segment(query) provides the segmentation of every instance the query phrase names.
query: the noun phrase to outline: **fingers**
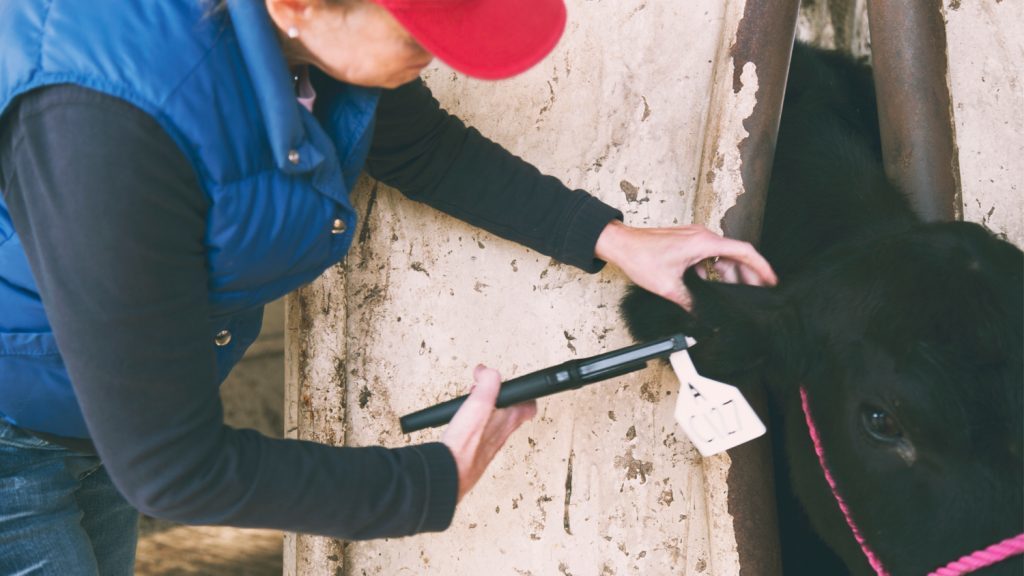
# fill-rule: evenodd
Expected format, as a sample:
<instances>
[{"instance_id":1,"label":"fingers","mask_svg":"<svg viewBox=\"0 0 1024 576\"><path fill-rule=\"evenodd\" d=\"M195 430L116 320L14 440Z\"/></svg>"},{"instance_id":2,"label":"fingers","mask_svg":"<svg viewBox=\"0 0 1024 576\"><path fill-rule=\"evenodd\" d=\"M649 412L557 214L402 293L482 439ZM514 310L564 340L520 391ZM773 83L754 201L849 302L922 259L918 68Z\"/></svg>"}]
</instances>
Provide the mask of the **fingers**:
<instances>
[{"instance_id":1,"label":"fingers","mask_svg":"<svg viewBox=\"0 0 1024 576\"><path fill-rule=\"evenodd\" d=\"M734 283L741 283L759 286L771 286L777 284L777 276L769 264L750 243L724 237L699 225L659 228L633 228L620 223L612 223L607 226L599 239L597 256L618 266L635 284L688 310L692 309L691 298L681 279L686 269L698 264L697 272L702 278ZM702 267L700 261L715 257L713 272Z\"/></svg>"},{"instance_id":2,"label":"fingers","mask_svg":"<svg viewBox=\"0 0 1024 576\"><path fill-rule=\"evenodd\" d=\"M713 265L714 270L717 274L717 278L712 278L712 280L733 284L739 283L756 286L765 286L767 283L758 273L749 267L738 262L727 259L721 259ZM697 266L698 275L703 279L708 280L708 275L704 270L704 266Z\"/></svg>"},{"instance_id":3,"label":"fingers","mask_svg":"<svg viewBox=\"0 0 1024 576\"><path fill-rule=\"evenodd\" d=\"M473 375L474 385L469 396L476 401L488 404L493 409L499 393L501 381L500 374L495 370L480 364L475 367Z\"/></svg>"},{"instance_id":4,"label":"fingers","mask_svg":"<svg viewBox=\"0 0 1024 576\"><path fill-rule=\"evenodd\" d=\"M739 274L739 281L745 284L757 286L763 286L766 284L759 274L746 266L741 265L737 267Z\"/></svg>"},{"instance_id":5,"label":"fingers","mask_svg":"<svg viewBox=\"0 0 1024 576\"><path fill-rule=\"evenodd\" d=\"M777 277L770 265L764 258L750 243L717 236L718 240L713 245L714 254L708 254L733 261L740 266L730 272L734 279L726 281L735 282L742 280L746 283L760 286L777 284ZM719 270L725 279L725 270ZM741 270L746 267L746 271Z\"/></svg>"},{"instance_id":6,"label":"fingers","mask_svg":"<svg viewBox=\"0 0 1024 576\"><path fill-rule=\"evenodd\" d=\"M477 450L476 458L480 463L480 471L482 475L483 470L496 455L499 450L503 447L510 436L526 421L533 417L536 412L536 404L534 400L504 409L497 410L486 426Z\"/></svg>"},{"instance_id":7,"label":"fingers","mask_svg":"<svg viewBox=\"0 0 1024 576\"><path fill-rule=\"evenodd\" d=\"M681 280L675 280L672 290L657 293L662 297L671 301L688 311L692 311L692 299L690 296L689 292L682 283Z\"/></svg>"},{"instance_id":8,"label":"fingers","mask_svg":"<svg viewBox=\"0 0 1024 576\"><path fill-rule=\"evenodd\" d=\"M495 409L495 403L500 387L500 375L494 370L478 365L474 371L474 384L468 396L452 419L445 433L445 437L452 437L457 439L465 445L470 446L475 445L483 431L485 425Z\"/></svg>"},{"instance_id":9,"label":"fingers","mask_svg":"<svg viewBox=\"0 0 1024 576\"><path fill-rule=\"evenodd\" d=\"M714 259L713 267L719 278L710 279L731 283L741 283L758 286L773 285L777 284L777 277L770 265L751 243L724 237L701 226L695 225L690 227L695 237L693 242L700 245L696 249L701 261ZM709 275L703 266L698 266L697 273L703 279L707 280Z\"/></svg>"},{"instance_id":10,"label":"fingers","mask_svg":"<svg viewBox=\"0 0 1024 576\"><path fill-rule=\"evenodd\" d=\"M734 262L729 260L721 260L714 265L721 281L727 283L738 283L741 276L739 270L740 267Z\"/></svg>"},{"instance_id":11,"label":"fingers","mask_svg":"<svg viewBox=\"0 0 1024 576\"><path fill-rule=\"evenodd\" d=\"M536 401L525 402L503 409L496 409L495 404L500 388L500 376L497 371L479 365L474 371L474 386L442 436L442 442L448 446L456 462L459 478L459 500L472 488L482 475L487 466L510 436L521 424L536 414Z\"/></svg>"},{"instance_id":12,"label":"fingers","mask_svg":"<svg viewBox=\"0 0 1024 576\"><path fill-rule=\"evenodd\" d=\"M687 311L692 313L693 307L693 302L687 290L683 289L678 294L676 297L669 299Z\"/></svg>"},{"instance_id":13,"label":"fingers","mask_svg":"<svg viewBox=\"0 0 1024 576\"><path fill-rule=\"evenodd\" d=\"M474 385L466 402L472 400L474 405L470 408L481 416L486 415L489 419L499 416L506 420L515 420L517 426L526 420L532 418L536 411L536 401L530 401L518 404L502 409L494 408L500 391L501 381L500 374L495 370L480 364L474 370ZM506 413L515 418L505 418L501 413Z\"/></svg>"}]
</instances>

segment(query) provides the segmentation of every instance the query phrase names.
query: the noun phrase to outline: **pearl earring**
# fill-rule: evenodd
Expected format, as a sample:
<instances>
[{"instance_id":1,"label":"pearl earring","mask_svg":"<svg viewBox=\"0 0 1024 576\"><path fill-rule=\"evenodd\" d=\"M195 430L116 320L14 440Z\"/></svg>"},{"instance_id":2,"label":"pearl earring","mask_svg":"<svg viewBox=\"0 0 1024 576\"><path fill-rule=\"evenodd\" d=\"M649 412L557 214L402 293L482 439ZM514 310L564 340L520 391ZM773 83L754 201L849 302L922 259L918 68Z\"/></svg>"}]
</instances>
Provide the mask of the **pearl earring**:
<instances>
[{"instance_id":1,"label":"pearl earring","mask_svg":"<svg viewBox=\"0 0 1024 576\"><path fill-rule=\"evenodd\" d=\"M286 33L289 38L294 39L299 36L299 29L293 25L288 27Z\"/></svg>"}]
</instances>

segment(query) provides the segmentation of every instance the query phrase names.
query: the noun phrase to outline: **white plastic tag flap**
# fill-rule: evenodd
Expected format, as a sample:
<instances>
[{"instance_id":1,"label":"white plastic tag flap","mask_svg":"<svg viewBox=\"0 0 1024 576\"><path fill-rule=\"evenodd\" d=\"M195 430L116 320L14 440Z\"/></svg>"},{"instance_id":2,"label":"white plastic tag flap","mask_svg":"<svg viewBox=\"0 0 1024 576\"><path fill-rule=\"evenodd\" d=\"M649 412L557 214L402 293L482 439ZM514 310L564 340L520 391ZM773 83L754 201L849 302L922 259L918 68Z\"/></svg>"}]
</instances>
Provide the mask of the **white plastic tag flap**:
<instances>
[{"instance_id":1,"label":"white plastic tag flap","mask_svg":"<svg viewBox=\"0 0 1024 576\"><path fill-rule=\"evenodd\" d=\"M686 350L671 353L670 362L680 382L675 416L683 430L701 454L706 457L722 452L763 435L767 430L754 411L736 387L706 378L699 374Z\"/></svg>"}]
</instances>

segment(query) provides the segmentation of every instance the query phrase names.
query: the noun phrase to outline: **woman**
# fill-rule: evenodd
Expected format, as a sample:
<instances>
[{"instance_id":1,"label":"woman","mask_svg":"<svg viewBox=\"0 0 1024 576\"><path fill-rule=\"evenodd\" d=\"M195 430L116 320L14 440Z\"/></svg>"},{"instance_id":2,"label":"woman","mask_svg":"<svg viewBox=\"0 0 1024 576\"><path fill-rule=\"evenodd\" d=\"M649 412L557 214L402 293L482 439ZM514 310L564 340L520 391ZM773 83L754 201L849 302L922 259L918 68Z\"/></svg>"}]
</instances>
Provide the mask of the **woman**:
<instances>
[{"instance_id":1,"label":"woman","mask_svg":"<svg viewBox=\"0 0 1024 576\"><path fill-rule=\"evenodd\" d=\"M374 0L237 0L220 9L199 1L80 2L76 0L0 0L0 324L0 572L119 574L132 572L137 511L182 522L273 528L351 539L396 536L447 528L458 500L473 486L505 439L536 410L532 403L495 411L499 377L493 370L477 367L474 392L438 442L400 448L342 448L268 437L224 426L217 386L258 333L263 304L311 280L344 255L352 241L356 217L347 196L362 168L411 197L592 273L611 261L641 286L685 305L681 272L702 259L719 256L718 269L729 280L772 284L772 270L751 247L693 227L640 230L621 224L622 214L580 190L570 190L444 113L417 77L435 54L463 73L497 79L524 71L550 51L562 33L565 14L561 0Z\"/></svg>"}]
</instances>

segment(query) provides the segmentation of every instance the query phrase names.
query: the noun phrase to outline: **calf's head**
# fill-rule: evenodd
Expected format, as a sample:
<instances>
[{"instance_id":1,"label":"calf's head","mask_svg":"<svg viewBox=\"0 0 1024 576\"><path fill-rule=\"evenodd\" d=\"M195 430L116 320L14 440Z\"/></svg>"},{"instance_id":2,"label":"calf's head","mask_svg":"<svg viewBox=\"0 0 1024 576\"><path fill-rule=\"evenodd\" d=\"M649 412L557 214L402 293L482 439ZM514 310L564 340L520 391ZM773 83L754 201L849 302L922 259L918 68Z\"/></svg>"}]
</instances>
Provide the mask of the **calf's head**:
<instances>
[{"instance_id":1,"label":"calf's head","mask_svg":"<svg viewBox=\"0 0 1024 576\"><path fill-rule=\"evenodd\" d=\"M726 382L756 370L763 378L783 415L782 430L793 488L814 528L855 573L872 573L868 558L872 556L891 574L925 574L966 554L1024 532L1024 514L1021 448L1024 377L1022 373L1024 258L1020 250L970 223L918 224L877 237L850 241L830 249L772 289L702 282L691 269L684 278L694 297L694 319L670 304L636 289L623 300L623 313L638 339L683 330L699 337L694 358L703 374ZM1021 573L1021 557L991 567L987 573ZM849 513L846 519L822 470L824 462ZM811 421L820 439L821 457L817 454L809 431ZM863 545L853 536L851 521L863 538Z\"/></svg>"}]
</instances>

